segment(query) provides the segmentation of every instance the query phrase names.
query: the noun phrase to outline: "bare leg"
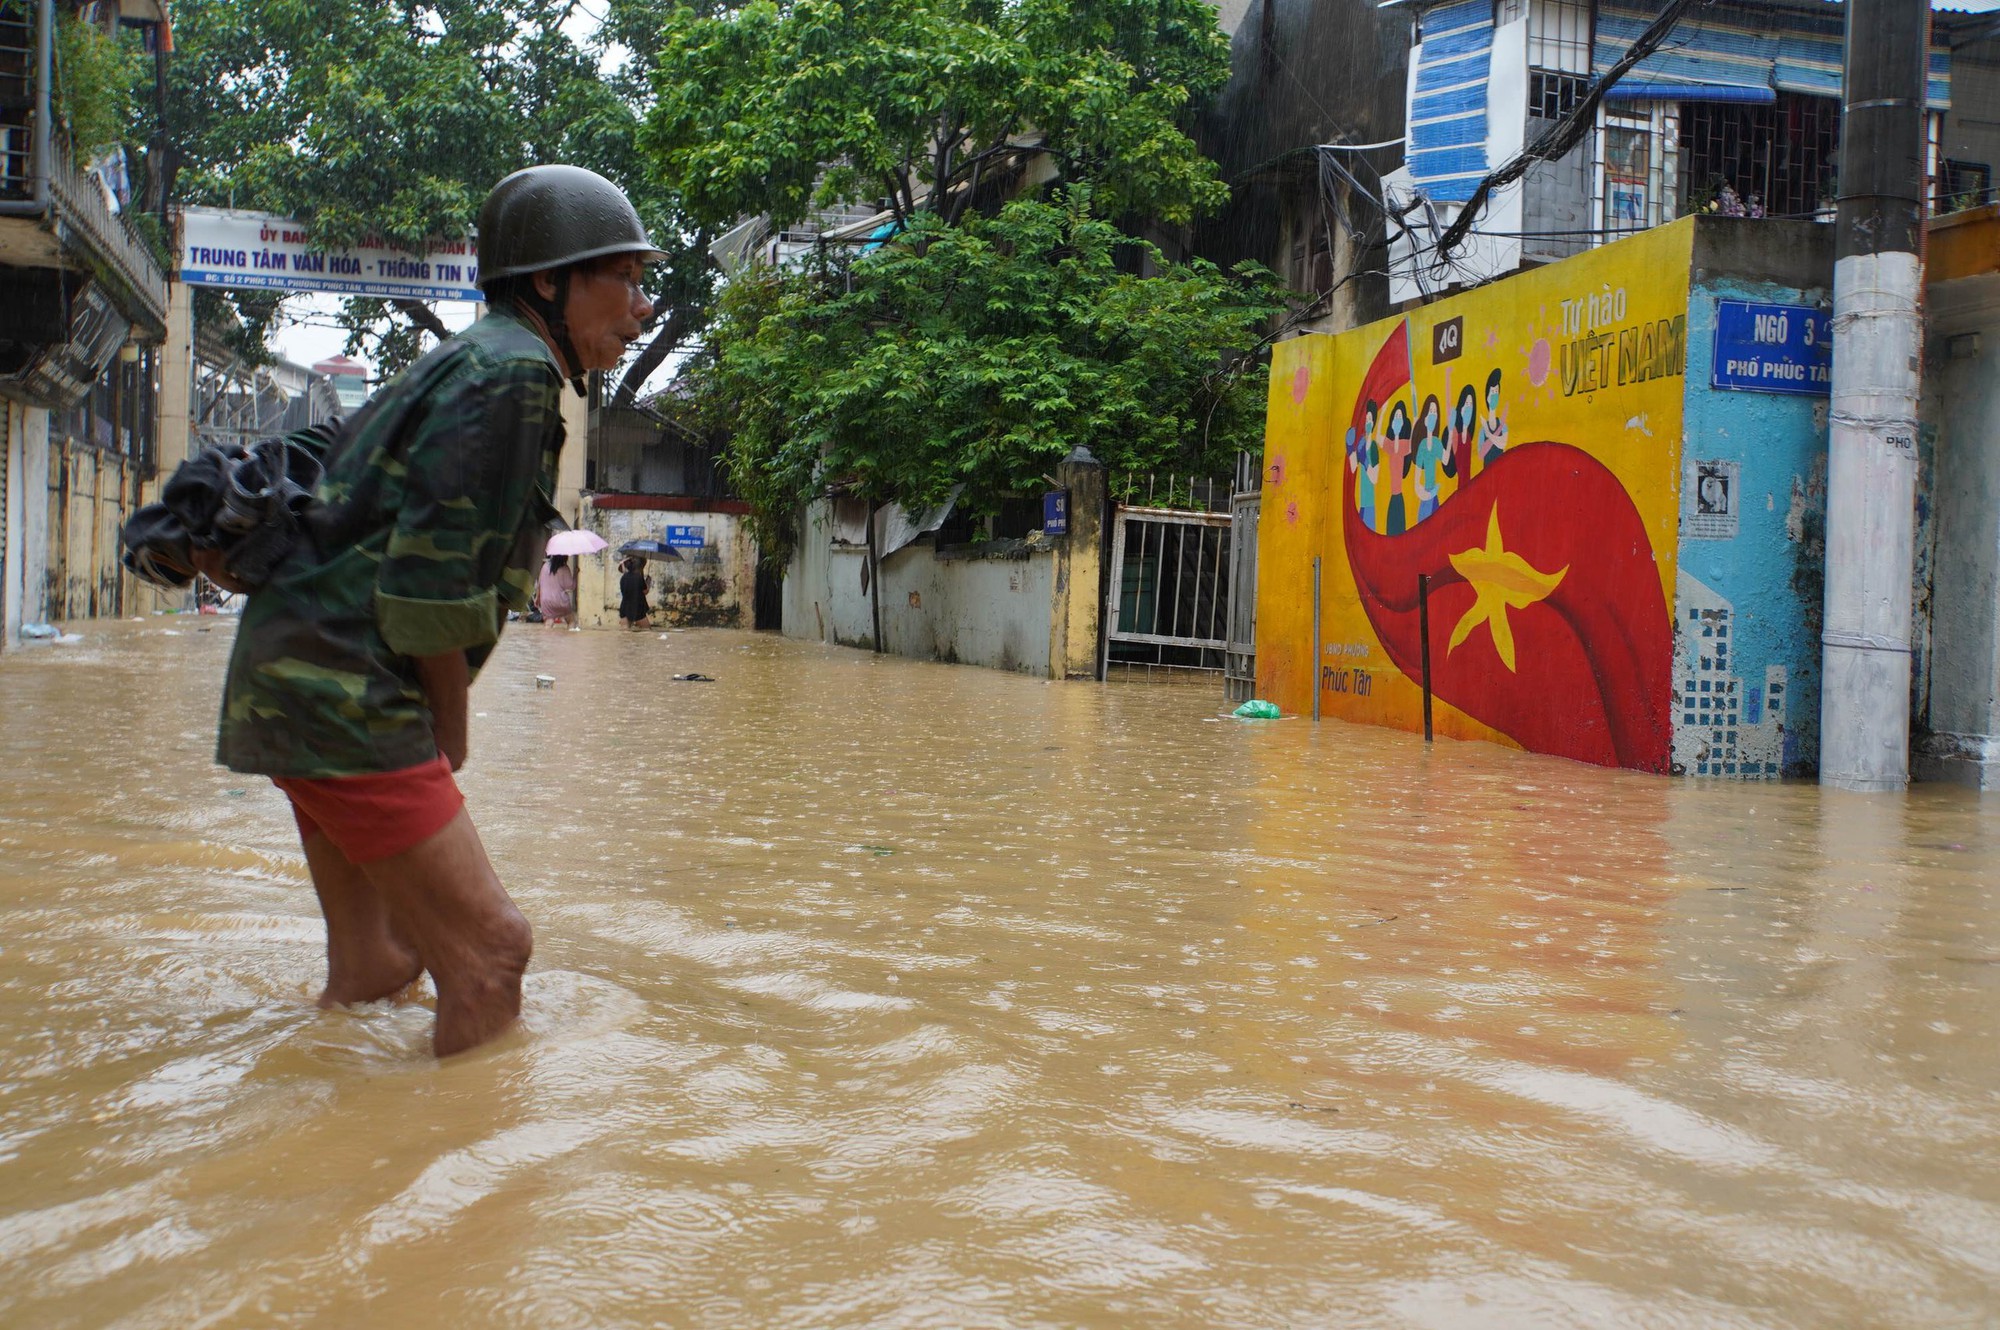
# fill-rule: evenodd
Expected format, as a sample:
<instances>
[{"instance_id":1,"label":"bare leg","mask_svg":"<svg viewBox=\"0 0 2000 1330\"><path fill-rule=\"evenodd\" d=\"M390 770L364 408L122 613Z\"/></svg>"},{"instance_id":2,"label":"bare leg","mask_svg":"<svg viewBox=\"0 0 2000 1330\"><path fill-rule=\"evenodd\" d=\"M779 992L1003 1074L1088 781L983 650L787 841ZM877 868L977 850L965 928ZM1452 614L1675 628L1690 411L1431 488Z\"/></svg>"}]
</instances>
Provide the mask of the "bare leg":
<instances>
[{"instance_id":1,"label":"bare leg","mask_svg":"<svg viewBox=\"0 0 2000 1330\"><path fill-rule=\"evenodd\" d=\"M321 832L303 841L311 876L327 926L328 981L317 1002L322 1008L381 1000L399 995L420 977L424 968L416 950L398 932L375 885Z\"/></svg>"},{"instance_id":2,"label":"bare leg","mask_svg":"<svg viewBox=\"0 0 2000 1330\"><path fill-rule=\"evenodd\" d=\"M439 994L434 1049L439 1058L469 1049L507 1030L519 1015L522 978L532 951L532 931L496 877L467 812L462 808L445 828L410 850L363 866L403 936L410 938L432 976Z\"/></svg>"}]
</instances>

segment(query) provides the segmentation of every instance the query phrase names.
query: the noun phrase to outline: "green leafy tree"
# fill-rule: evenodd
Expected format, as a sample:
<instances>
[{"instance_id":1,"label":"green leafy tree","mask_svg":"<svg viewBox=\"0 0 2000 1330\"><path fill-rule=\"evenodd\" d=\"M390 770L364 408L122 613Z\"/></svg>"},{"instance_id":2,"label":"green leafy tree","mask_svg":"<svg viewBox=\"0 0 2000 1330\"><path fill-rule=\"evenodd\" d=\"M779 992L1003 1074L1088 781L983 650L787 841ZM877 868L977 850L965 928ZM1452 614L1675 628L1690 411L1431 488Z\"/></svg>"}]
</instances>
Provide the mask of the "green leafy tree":
<instances>
[{"instance_id":1,"label":"green leafy tree","mask_svg":"<svg viewBox=\"0 0 2000 1330\"><path fill-rule=\"evenodd\" d=\"M739 9L715 14L710 6L675 5L649 47L654 92L644 143L693 216L715 224L764 213L782 227L826 203L880 199L905 223L922 211L956 221L982 197L982 189L1047 156L1066 180L1088 182L1108 215L1143 215L1178 224L1226 200L1226 191L1181 124L1190 102L1218 90L1228 74L1227 43L1206 0L758 0Z\"/></svg>"},{"instance_id":2,"label":"green leafy tree","mask_svg":"<svg viewBox=\"0 0 2000 1330\"><path fill-rule=\"evenodd\" d=\"M1050 202L1016 199L990 218L975 214L956 227L921 214L905 236L841 270L835 261L741 277L727 288L697 385L732 433L732 474L756 511L759 541L769 557L788 554L796 511L835 480L858 497L923 509L963 485L962 503L984 508L1006 493L1040 488L1043 476L1080 444L1113 469L1220 472L1261 430L1261 395L1228 364L1277 308L1278 291L1265 277L1225 275L1209 264L1169 265L1152 246L1140 246L1158 275L1137 277L1118 261L1136 243L1090 211L1087 192L1077 189Z\"/></svg>"},{"instance_id":3,"label":"green leafy tree","mask_svg":"<svg viewBox=\"0 0 2000 1330\"><path fill-rule=\"evenodd\" d=\"M1227 43L1206 0L758 0L737 8L677 4L655 30L623 19L633 41L646 43L653 82L640 146L691 216L710 226L761 213L780 228L836 203L876 204L891 215L893 240L858 258L835 246L798 271L747 273L732 281L680 412L710 437L729 436L732 474L754 506L766 555L782 556L801 505L837 484L872 501L924 507L963 485L960 502L980 511L1028 488L1079 444L1117 468L1220 471L1256 433L1256 396L1237 371L1278 296L1266 273L1174 264L1112 219L1182 224L1227 200L1227 192L1184 128L1193 108L1227 78Z\"/></svg>"},{"instance_id":4,"label":"green leafy tree","mask_svg":"<svg viewBox=\"0 0 2000 1330\"><path fill-rule=\"evenodd\" d=\"M487 189L511 170L539 162L565 161L594 168L628 188L654 232L672 243L687 237L673 199L643 185L635 108L600 72L598 56L565 28L576 7L566 0L183 0L174 7L176 51L170 65L169 110L184 165L179 186L187 201L263 210L299 218L320 244L350 244L372 234L409 251L468 234ZM368 350L392 370L421 350L416 326L443 337L444 325L419 301L349 301L344 315L352 350ZM662 281L668 289L705 295L705 255L688 255Z\"/></svg>"}]
</instances>

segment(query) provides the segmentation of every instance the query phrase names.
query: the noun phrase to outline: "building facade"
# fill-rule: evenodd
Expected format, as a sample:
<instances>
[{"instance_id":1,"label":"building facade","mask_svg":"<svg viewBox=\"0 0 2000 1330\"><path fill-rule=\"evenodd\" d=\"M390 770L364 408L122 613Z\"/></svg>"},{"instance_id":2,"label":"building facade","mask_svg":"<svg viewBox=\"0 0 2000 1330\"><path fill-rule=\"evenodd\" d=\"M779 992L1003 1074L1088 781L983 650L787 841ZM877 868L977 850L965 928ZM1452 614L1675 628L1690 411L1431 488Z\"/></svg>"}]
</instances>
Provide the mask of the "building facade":
<instances>
[{"instance_id":1,"label":"building facade","mask_svg":"<svg viewBox=\"0 0 2000 1330\"><path fill-rule=\"evenodd\" d=\"M24 624L125 613L131 584L118 566L117 528L141 498L157 467L161 368L156 350L168 331L167 279L134 217L163 205L163 185L156 174L149 188L133 188L120 149L85 163L59 108L58 33L79 26L153 52L156 72L171 42L165 14L153 0L77 4L53 0L5 0L0 5L0 298L0 650L18 646Z\"/></svg>"}]
</instances>

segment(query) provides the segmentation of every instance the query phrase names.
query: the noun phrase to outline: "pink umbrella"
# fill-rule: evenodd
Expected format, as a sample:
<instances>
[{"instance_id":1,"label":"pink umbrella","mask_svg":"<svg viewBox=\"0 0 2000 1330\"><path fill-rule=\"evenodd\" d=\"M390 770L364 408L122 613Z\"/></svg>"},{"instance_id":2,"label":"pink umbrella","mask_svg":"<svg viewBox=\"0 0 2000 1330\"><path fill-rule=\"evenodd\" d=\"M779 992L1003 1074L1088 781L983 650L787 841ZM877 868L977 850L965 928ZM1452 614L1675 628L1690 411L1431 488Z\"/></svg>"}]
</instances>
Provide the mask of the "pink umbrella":
<instances>
[{"instance_id":1,"label":"pink umbrella","mask_svg":"<svg viewBox=\"0 0 2000 1330\"><path fill-rule=\"evenodd\" d=\"M594 554L607 548L608 543L605 539L590 531L573 529L560 532L550 537L546 544L546 553L550 555L562 554L567 555Z\"/></svg>"}]
</instances>

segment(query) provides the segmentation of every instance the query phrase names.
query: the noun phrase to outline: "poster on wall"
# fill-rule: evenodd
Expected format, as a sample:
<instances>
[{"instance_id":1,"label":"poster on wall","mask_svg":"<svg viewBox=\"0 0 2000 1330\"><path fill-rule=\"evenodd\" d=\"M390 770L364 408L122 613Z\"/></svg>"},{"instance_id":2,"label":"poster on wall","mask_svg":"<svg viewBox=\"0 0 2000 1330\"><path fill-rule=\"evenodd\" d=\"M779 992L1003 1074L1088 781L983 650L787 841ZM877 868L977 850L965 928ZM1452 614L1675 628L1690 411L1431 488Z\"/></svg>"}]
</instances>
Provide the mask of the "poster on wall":
<instances>
[{"instance_id":1,"label":"poster on wall","mask_svg":"<svg viewBox=\"0 0 2000 1330\"><path fill-rule=\"evenodd\" d=\"M1732 540L1738 535L1739 525L1740 462L1728 460L1699 460L1691 463L1689 476L1684 484L1684 513L1683 530L1689 539L1710 540Z\"/></svg>"},{"instance_id":2,"label":"poster on wall","mask_svg":"<svg viewBox=\"0 0 2000 1330\"><path fill-rule=\"evenodd\" d=\"M1664 772L1670 764L1673 624L1692 223L1678 223L1341 335L1293 339L1274 348L1258 570L1259 692L1291 710L1309 710L1316 689L1322 714L1412 729L1421 727L1426 583L1431 683L1440 734L1485 739L1605 765ZM1321 559L1322 613L1317 653L1312 638L1309 568ZM1442 339L1456 348L1450 360L1436 355Z\"/></svg>"}]
</instances>

